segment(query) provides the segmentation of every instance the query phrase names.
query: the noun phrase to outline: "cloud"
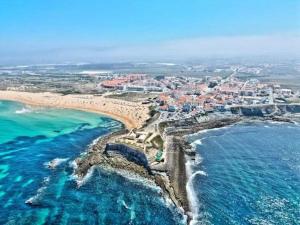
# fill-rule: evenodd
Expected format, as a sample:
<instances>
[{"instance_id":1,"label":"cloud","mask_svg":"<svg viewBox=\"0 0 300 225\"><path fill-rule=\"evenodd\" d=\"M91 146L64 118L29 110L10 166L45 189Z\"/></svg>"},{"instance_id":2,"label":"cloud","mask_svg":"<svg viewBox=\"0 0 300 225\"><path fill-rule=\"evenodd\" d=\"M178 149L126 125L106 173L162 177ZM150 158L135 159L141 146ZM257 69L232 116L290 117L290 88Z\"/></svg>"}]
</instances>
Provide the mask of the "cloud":
<instances>
[{"instance_id":1,"label":"cloud","mask_svg":"<svg viewBox=\"0 0 300 225\"><path fill-rule=\"evenodd\" d=\"M290 55L294 56L299 55L300 49L300 36L295 35L293 36L245 36L223 37L201 38L197 38L178 40L168 41L155 44L134 46L116 49L110 53L110 57L128 57L133 59L137 57L148 59L158 58L181 59L194 58L201 57L222 56L226 57L237 56L273 55Z\"/></svg>"},{"instance_id":2,"label":"cloud","mask_svg":"<svg viewBox=\"0 0 300 225\"><path fill-rule=\"evenodd\" d=\"M36 46L28 48L23 48L19 46L12 51L6 47L6 51L1 51L5 46L0 47L1 62L10 60L26 62L26 61L42 63L49 62L53 62L72 61L76 62L80 61L103 62L125 61L158 60L179 60L196 59L202 57L213 57L260 56L264 55L269 56L299 56L300 52L300 35L267 35L265 36L238 36L216 37L208 37L184 39L141 44L95 44L91 43L87 45L82 44L69 46L68 44L57 46L48 47L44 46Z\"/></svg>"}]
</instances>

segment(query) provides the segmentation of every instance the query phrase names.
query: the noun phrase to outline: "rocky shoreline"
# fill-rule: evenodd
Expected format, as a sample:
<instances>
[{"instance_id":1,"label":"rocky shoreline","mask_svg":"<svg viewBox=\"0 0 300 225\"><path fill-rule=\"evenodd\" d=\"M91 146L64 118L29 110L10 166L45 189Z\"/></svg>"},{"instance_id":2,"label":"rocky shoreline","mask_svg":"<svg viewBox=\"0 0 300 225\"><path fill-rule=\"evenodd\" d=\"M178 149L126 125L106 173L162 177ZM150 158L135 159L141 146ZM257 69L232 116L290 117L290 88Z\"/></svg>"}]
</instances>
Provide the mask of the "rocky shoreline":
<instances>
[{"instance_id":1,"label":"rocky shoreline","mask_svg":"<svg viewBox=\"0 0 300 225\"><path fill-rule=\"evenodd\" d=\"M92 166L97 166L108 167L118 169L125 169L129 171L133 172L144 177L149 177L148 171L145 171L144 167L135 163L129 161L125 159L121 155L117 154L109 154L105 153L105 148L108 142L114 138L120 135L127 133L127 129L123 129L112 133L99 139L96 144L95 144L89 148L86 154L80 157L75 160L77 167L74 173L81 179L86 175Z\"/></svg>"},{"instance_id":2,"label":"rocky shoreline","mask_svg":"<svg viewBox=\"0 0 300 225\"><path fill-rule=\"evenodd\" d=\"M123 129L101 138L88 150L86 154L76 159L77 169L76 167L75 174L82 180L84 177L93 166L99 166L104 168L125 170L153 181L162 189L162 194L166 197L172 200L175 205L182 210L185 215L187 215L187 224L192 218L192 214L188 198L186 186L189 178L187 174L186 161L186 156L192 159L195 157L195 150L193 150L190 144L184 136L193 134L203 130L223 127L243 122L271 121L282 122L293 122L293 119L289 117L255 117L232 116L199 123L194 117L184 121L174 121L164 122L161 124L162 128L160 132L166 144L165 149L166 153L165 158L165 162L159 167L153 167L149 170L145 165L140 164L117 151L107 151L107 146L122 135L127 134L129 130ZM175 127L177 129L171 129ZM126 148L131 148L127 146Z\"/></svg>"},{"instance_id":3,"label":"rocky shoreline","mask_svg":"<svg viewBox=\"0 0 300 225\"><path fill-rule=\"evenodd\" d=\"M187 215L187 221L191 220L191 215L189 207L189 202L187 197L186 184L188 178L186 172L185 163L186 165L185 156L187 154L193 154L189 152L190 148L189 144L184 140L183 135L188 134L187 130L184 131L179 129L177 133L165 134L165 138L168 139L168 145L166 149L166 160L162 170L158 171L154 169L150 171L145 167L127 159L123 155L116 152L107 152L106 147L112 142L120 136L129 132L125 129L115 132L101 138L92 146L88 150L86 154L76 159L75 161L77 165L75 173L79 179L84 179L85 176L93 166L98 166L109 169L125 170L153 181L161 188L164 196L172 200L172 201L178 208L182 209L183 213ZM237 121L235 120L228 120L219 122L209 123L205 126L197 129L207 129L219 126L225 126ZM190 132L196 132L193 128Z\"/></svg>"}]
</instances>

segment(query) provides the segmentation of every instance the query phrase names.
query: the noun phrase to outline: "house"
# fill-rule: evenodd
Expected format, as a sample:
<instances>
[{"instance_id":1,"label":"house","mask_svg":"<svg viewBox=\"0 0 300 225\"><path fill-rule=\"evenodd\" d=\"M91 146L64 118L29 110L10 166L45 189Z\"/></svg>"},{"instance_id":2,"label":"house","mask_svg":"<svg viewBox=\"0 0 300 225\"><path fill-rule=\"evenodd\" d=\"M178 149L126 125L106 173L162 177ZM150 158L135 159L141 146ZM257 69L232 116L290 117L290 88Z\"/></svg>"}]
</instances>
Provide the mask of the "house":
<instances>
[{"instance_id":1,"label":"house","mask_svg":"<svg viewBox=\"0 0 300 225\"><path fill-rule=\"evenodd\" d=\"M292 90L290 89L281 89L281 91L280 91L283 96L286 97L290 97L292 94Z\"/></svg>"},{"instance_id":2,"label":"house","mask_svg":"<svg viewBox=\"0 0 300 225\"><path fill-rule=\"evenodd\" d=\"M188 113L191 111L191 104L187 103L185 103L182 108L182 111Z\"/></svg>"},{"instance_id":3,"label":"house","mask_svg":"<svg viewBox=\"0 0 300 225\"><path fill-rule=\"evenodd\" d=\"M172 105L171 105L168 107L168 111L171 112L175 112L176 111L176 107Z\"/></svg>"}]
</instances>

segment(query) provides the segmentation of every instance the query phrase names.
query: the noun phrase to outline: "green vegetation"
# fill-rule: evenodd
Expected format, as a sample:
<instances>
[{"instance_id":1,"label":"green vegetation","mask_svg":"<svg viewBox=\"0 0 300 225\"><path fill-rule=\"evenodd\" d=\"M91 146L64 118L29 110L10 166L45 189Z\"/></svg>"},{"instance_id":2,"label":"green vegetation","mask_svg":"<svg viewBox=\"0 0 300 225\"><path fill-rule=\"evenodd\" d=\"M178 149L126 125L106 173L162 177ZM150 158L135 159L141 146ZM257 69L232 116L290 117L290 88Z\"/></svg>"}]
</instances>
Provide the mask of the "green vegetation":
<instances>
[{"instance_id":1,"label":"green vegetation","mask_svg":"<svg viewBox=\"0 0 300 225\"><path fill-rule=\"evenodd\" d=\"M128 101L135 102L139 102L147 100L148 98L152 98L157 97L157 94L148 93L130 92L126 92L122 93L119 93L111 94L104 97L110 98L123 100Z\"/></svg>"},{"instance_id":2,"label":"green vegetation","mask_svg":"<svg viewBox=\"0 0 300 225\"><path fill-rule=\"evenodd\" d=\"M81 92L79 91L70 90L66 90L64 91L60 91L57 93L61 93L63 95L76 94L81 94Z\"/></svg>"},{"instance_id":3,"label":"green vegetation","mask_svg":"<svg viewBox=\"0 0 300 225\"><path fill-rule=\"evenodd\" d=\"M160 161L162 160L163 152L163 150L161 149L157 151L155 158L155 160L159 162Z\"/></svg>"},{"instance_id":4,"label":"green vegetation","mask_svg":"<svg viewBox=\"0 0 300 225\"><path fill-rule=\"evenodd\" d=\"M157 112L155 108L156 107L152 105L150 106L149 107L149 113L150 117L153 117Z\"/></svg>"},{"instance_id":5,"label":"green vegetation","mask_svg":"<svg viewBox=\"0 0 300 225\"><path fill-rule=\"evenodd\" d=\"M160 135L156 136L155 138L153 138L151 142L152 142L152 145L159 149L163 149L164 143L164 142Z\"/></svg>"}]
</instances>

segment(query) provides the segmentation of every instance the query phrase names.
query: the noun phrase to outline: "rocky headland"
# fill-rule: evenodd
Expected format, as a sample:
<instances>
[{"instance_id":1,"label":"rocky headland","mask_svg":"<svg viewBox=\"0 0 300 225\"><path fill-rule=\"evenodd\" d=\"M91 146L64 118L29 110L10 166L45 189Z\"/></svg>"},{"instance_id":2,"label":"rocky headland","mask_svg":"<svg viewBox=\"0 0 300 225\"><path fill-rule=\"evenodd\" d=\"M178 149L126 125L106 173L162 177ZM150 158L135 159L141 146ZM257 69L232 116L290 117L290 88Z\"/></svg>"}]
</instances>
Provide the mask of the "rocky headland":
<instances>
[{"instance_id":1,"label":"rocky headland","mask_svg":"<svg viewBox=\"0 0 300 225\"><path fill-rule=\"evenodd\" d=\"M150 165L148 161L148 155L140 150L124 144L116 144L116 140L123 135L130 132L124 129L101 138L98 142L89 149L85 155L76 160L77 166L76 173L79 178L83 178L88 172L91 167L96 166L100 166L104 168L125 170L154 181L162 190L165 196L171 199L176 206L183 209L188 218L188 222L192 217L187 192L186 186L188 179L186 164L188 158L194 160L195 152L185 137L203 130L223 127L243 122L273 121L282 122L293 122L294 117L284 116L266 116L268 117L231 115L231 116L216 118L199 123L196 117L183 120L173 121L166 121L159 124L160 133L165 143L164 145L165 156L164 161L156 165Z\"/></svg>"}]
</instances>

